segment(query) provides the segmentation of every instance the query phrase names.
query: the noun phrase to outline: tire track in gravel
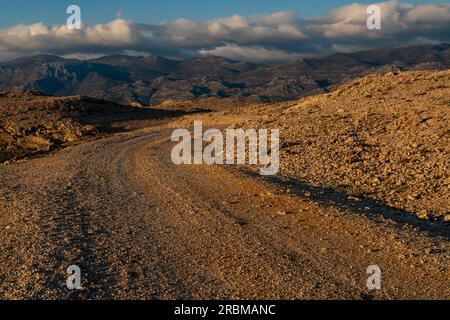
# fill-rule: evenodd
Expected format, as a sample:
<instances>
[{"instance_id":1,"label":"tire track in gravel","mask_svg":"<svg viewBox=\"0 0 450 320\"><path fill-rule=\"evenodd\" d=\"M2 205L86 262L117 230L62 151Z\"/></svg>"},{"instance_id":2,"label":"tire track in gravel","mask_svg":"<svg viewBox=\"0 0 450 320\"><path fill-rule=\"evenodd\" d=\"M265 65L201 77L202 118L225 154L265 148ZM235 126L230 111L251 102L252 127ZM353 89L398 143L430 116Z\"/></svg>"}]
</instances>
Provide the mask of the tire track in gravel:
<instances>
[{"instance_id":1,"label":"tire track in gravel","mask_svg":"<svg viewBox=\"0 0 450 320\"><path fill-rule=\"evenodd\" d=\"M394 228L389 220L374 222L360 215L352 215L339 208L331 208L311 199L286 192L281 187L247 175L234 168L211 166L174 166L170 161L169 132L163 127L118 134L105 139L79 145L50 156L0 167L0 200L0 229L5 231L0 240L0 298L91 299L297 299L449 298L448 241L430 237L416 230ZM383 271L383 290L369 293L365 287L367 266L378 263ZM83 290L72 292L65 288L65 269L72 264L80 265L83 273ZM437 243L442 244L438 251L425 255L420 252Z\"/></svg>"}]
</instances>

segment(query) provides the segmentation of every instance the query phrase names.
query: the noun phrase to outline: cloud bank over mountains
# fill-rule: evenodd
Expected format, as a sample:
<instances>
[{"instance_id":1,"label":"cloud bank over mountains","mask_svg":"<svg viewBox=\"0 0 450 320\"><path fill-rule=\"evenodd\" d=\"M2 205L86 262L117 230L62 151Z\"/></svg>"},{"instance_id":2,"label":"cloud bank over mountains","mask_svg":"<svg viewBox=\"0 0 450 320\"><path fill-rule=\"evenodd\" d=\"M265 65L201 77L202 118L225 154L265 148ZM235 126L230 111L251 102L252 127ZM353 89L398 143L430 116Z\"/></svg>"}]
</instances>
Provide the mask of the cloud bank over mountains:
<instances>
[{"instance_id":1,"label":"cloud bank over mountains","mask_svg":"<svg viewBox=\"0 0 450 320\"><path fill-rule=\"evenodd\" d=\"M202 21L183 19L157 24L138 23L120 18L109 23L83 27L82 30L70 30L64 25L47 26L42 22L30 25L19 25L5 29L0 29L0 61L20 56L43 53L82 58L89 58L102 55L122 53L140 55L160 55L172 58L185 58L208 55L216 55L234 59L256 62L284 62L312 55L323 55L335 52L348 52L372 48L450 42L450 4L412 4L396 1L378 3L381 8L381 30L368 30L366 23L368 17L367 10L368 5L356 3L338 8L323 16L303 18L292 12L277 12L272 14L247 17L237 15L225 18Z\"/></svg>"}]
</instances>

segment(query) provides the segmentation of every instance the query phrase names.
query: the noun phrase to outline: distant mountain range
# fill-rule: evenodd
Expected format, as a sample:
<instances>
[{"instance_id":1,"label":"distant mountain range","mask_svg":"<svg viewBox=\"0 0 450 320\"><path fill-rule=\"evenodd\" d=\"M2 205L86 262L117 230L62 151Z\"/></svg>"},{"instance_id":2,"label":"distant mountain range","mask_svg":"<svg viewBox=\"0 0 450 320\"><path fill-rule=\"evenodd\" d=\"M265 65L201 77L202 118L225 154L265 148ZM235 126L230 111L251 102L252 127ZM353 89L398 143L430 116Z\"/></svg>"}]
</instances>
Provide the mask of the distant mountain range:
<instances>
[{"instance_id":1,"label":"distant mountain range","mask_svg":"<svg viewBox=\"0 0 450 320\"><path fill-rule=\"evenodd\" d=\"M0 63L0 91L22 90L37 91L50 95L83 95L123 103L138 102L144 105L155 104L168 100L190 100L209 97L230 97L258 102L288 100L311 94L328 91L335 86L359 77L374 73L383 73L389 71L422 70L426 69L435 70L450 69L450 44L433 45L374 50L352 53L340 53L322 58L303 59L283 65L264 65L232 60L220 57L207 57L178 61L155 56L141 57L117 55L88 60L67 59L49 55L38 55Z\"/></svg>"}]
</instances>

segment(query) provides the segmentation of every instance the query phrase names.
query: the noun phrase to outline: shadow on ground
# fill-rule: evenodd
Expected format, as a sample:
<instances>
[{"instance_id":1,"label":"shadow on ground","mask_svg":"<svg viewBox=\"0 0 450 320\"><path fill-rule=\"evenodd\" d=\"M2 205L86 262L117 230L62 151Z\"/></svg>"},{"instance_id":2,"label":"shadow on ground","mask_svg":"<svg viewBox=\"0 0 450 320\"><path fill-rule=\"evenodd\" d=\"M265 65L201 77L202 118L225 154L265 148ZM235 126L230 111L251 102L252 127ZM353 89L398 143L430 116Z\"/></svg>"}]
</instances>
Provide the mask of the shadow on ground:
<instances>
[{"instance_id":1,"label":"shadow on ground","mask_svg":"<svg viewBox=\"0 0 450 320\"><path fill-rule=\"evenodd\" d=\"M289 177L284 176L262 177L257 173L242 169L242 172L257 179L263 179L273 185L284 188L288 188L292 190L292 194L312 200L322 205L337 208L345 211L351 214L356 214L365 216L373 221L388 220L395 222L397 228L401 229L404 225L409 225L433 236L438 236L442 237L446 240L450 240L450 228L442 220L430 221L426 221L419 219L415 213L403 211L392 207L382 201L368 198L356 198L347 192L321 187L316 187ZM308 198L304 195L308 193Z\"/></svg>"}]
</instances>

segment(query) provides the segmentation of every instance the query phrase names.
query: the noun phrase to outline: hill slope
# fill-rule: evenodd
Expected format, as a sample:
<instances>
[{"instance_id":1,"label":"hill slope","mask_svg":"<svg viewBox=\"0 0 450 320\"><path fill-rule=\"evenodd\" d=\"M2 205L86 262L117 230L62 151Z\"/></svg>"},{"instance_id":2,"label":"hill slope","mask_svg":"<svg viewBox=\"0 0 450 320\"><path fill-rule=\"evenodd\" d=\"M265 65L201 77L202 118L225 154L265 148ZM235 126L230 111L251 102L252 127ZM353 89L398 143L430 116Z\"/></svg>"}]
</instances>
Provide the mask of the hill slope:
<instances>
[{"instance_id":1,"label":"hill slope","mask_svg":"<svg viewBox=\"0 0 450 320\"><path fill-rule=\"evenodd\" d=\"M39 93L27 92L7 92L0 95L0 162L13 158L49 151L67 143L72 143L87 137L109 132L131 128L135 128L139 121L164 118L179 113L175 110L171 111L154 110L130 107L96 99L78 96L64 97L51 97Z\"/></svg>"},{"instance_id":2,"label":"hill slope","mask_svg":"<svg viewBox=\"0 0 450 320\"><path fill-rule=\"evenodd\" d=\"M281 165L283 173L298 180L331 191L345 192L348 196L357 199L367 198L374 199L397 209L417 214L421 219L450 217L449 187L450 179L448 164L450 156L450 71L437 72L423 72L391 73L366 77L342 87L331 93L305 98L297 102L255 106L234 113L257 115L258 119L244 125L251 128L279 128L281 133Z\"/></svg>"}]
</instances>

